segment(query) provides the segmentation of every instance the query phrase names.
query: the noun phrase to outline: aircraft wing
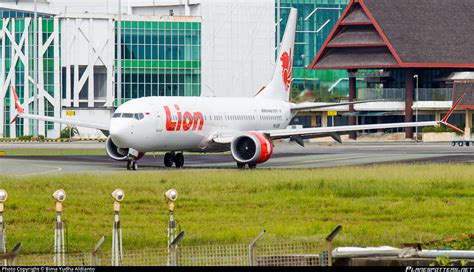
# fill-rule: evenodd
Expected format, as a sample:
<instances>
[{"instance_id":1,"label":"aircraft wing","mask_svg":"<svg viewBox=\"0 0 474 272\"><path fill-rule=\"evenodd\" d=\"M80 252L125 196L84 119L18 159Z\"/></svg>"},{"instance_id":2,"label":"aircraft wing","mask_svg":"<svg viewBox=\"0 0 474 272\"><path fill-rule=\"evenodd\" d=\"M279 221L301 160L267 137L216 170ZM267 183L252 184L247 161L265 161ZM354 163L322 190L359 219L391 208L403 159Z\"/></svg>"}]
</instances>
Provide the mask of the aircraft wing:
<instances>
[{"instance_id":1,"label":"aircraft wing","mask_svg":"<svg viewBox=\"0 0 474 272\"><path fill-rule=\"evenodd\" d=\"M12 85L12 90L15 102L16 110L18 114L10 123L14 123L18 118L22 118L36 120L52 122L69 125L81 127L97 129L102 131L107 136L109 129L109 124L101 124L85 121L80 121L61 118L58 118L46 116L42 116L30 114L26 114L24 110L19 101L19 100L17 95Z\"/></svg>"},{"instance_id":2,"label":"aircraft wing","mask_svg":"<svg viewBox=\"0 0 474 272\"><path fill-rule=\"evenodd\" d=\"M266 135L270 140L289 138L295 140L301 145L303 145L303 139L320 137L323 136L332 136L336 141L340 141L339 133L346 132L365 130L367 130L397 128L420 127L444 125L453 129L461 133L464 133L464 131L448 123L447 120L466 94L464 92L453 105L450 110L442 120L438 121L416 122L391 123L381 124L357 125L342 126L324 127L293 129L263 130L255 131ZM216 134L212 140L217 143L223 144L227 144L231 143L235 135L229 134Z\"/></svg>"},{"instance_id":3,"label":"aircraft wing","mask_svg":"<svg viewBox=\"0 0 474 272\"><path fill-rule=\"evenodd\" d=\"M36 120L45 121L75 126L89 128L97 129L103 131L108 131L109 129L109 125L94 123L89 122L72 120L68 119L51 117L47 116L43 116L28 114L18 114L18 118L22 118Z\"/></svg>"},{"instance_id":4,"label":"aircraft wing","mask_svg":"<svg viewBox=\"0 0 474 272\"><path fill-rule=\"evenodd\" d=\"M381 129L398 128L417 127L434 126L439 123L436 121L430 121L426 122L415 122L393 123L381 124L359 125L342 126L326 127L306 128L298 129L286 129L263 131L259 131L262 133L267 135L271 139L291 138L292 137L303 136L308 137L315 136L321 134L326 134L346 132L365 130Z\"/></svg>"},{"instance_id":5,"label":"aircraft wing","mask_svg":"<svg viewBox=\"0 0 474 272\"><path fill-rule=\"evenodd\" d=\"M303 145L302 139L306 139L322 137L331 137L337 141L341 142L339 134L346 132L365 130L381 129L398 128L415 127L434 126L440 123L436 121L430 121L428 122L418 122L396 123L362 125L324 127L294 129L264 130L255 131L265 135L272 140L289 138L295 140L301 145ZM212 139L213 142L221 144L230 144L235 136L236 136L244 132L228 133L216 134Z\"/></svg>"},{"instance_id":6,"label":"aircraft wing","mask_svg":"<svg viewBox=\"0 0 474 272\"><path fill-rule=\"evenodd\" d=\"M349 102L333 103L325 104L310 102L306 102L298 104L292 104L291 107L291 111L294 112L305 110L317 109L333 107L338 106L350 105L366 103L373 102L379 102L384 100L365 100L363 101L355 101Z\"/></svg>"}]
</instances>

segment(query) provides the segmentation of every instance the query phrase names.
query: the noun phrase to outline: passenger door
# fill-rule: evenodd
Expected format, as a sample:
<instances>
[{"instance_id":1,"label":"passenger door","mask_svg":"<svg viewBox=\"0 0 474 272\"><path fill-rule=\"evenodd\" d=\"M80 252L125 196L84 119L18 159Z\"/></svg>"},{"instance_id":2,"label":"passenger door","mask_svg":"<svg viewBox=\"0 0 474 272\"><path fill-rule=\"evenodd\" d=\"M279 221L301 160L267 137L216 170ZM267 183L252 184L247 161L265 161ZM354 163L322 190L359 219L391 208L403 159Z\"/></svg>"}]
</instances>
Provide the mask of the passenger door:
<instances>
[{"instance_id":1,"label":"passenger door","mask_svg":"<svg viewBox=\"0 0 474 272\"><path fill-rule=\"evenodd\" d=\"M156 131L157 133L162 132L163 128L164 117L165 115L159 111L156 114L156 118L155 125Z\"/></svg>"}]
</instances>

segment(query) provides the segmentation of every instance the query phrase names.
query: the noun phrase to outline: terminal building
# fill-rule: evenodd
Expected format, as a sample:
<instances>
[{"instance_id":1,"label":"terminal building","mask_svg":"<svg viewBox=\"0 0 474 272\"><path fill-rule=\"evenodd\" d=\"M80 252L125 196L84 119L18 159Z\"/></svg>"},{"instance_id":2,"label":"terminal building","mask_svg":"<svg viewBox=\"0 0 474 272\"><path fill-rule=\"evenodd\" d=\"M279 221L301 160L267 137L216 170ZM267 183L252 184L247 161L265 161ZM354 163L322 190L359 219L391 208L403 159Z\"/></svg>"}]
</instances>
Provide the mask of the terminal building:
<instances>
[{"instance_id":1,"label":"terminal building","mask_svg":"<svg viewBox=\"0 0 474 272\"><path fill-rule=\"evenodd\" d=\"M0 137L13 137L35 134L35 122L21 120L12 126L9 121L16 115L11 100L11 87L14 86L26 111L33 113L37 104L38 114L43 115L107 123L116 107L127 100L145 96L253 96L271 77L275 55L275 29L274 0L256 1L252 2L183 0L155 1L132 0L122 1L121 12L118 17L119 1L84 1L38 0L37 46L38 50L38 69L34 68L35 31L33 1L0 1ZM39 121L37 133L50 138L58 138L62 125ZM78 128L82 137L100 137L102 133L94 130ZM118 24L121 20L121 47L119 51ZM36 104L34 92L36 83L38 90ZM35 81L35 69L39 73Z\"/></svg>"},{"instance_id":2,"label":"terminal building","mask_svg":"<svg viewBox=\"0 0 474 272\"><path fill-rule=\"evenodd\" d=\"M26 110L44 115L107 123L116 107L130 99L146 96L252 96L270 80L275 60L279 29L282 36L290 6L298 9L298 22L295 48L292 99L297 102L305 100L321 102L355 99L384 99L385 101L350 107L343 107L300 113L292 122L305 126L321 126L366 123L403 121L413 118L413 111L419 110L419 121L436 119L452 105L453 87L472 78L472 51L468 45L473 29L464 23L473 5L467 0L405 0L399 1L375 0L279 0L245 1L217 0L123 0L119 17L119 1L69 0L38 0L38 21L37 25L38 69L34 66L35 32L33 1L0 1L0 137L14 137L37 134L56 139L64 126L40 121L37 129L33 121L20 120L14 125L9 124L15 113L10 101L11 85L15 87ZM465 107L454 116L455 125L469 124ZM102 137L101 133L95 130L79 128L81 137ZM396 8L406 20L401 24L389 11ZM396 39L402 42L406 47L397 47ZM34 92L36 83L38 90L36 104ZM418 10L416 18L411 18L413 10ZM439 31L429 31L433 23ZM410 31L410 26L420 30L416 33ZM418 81L405 79L416 75ZM469 90L466 84L459 88ZM336 115L328 119L328 113ZM442 44L455 46L438 47ZM119 20L121 36L119 40ZM452 17L458 20L445 20Z\"/></svg>"},{"instance_id":3,"label":"terminal building","mask_svg":"<svg viewBox=\"0 0 474 272\"><path fill-rule=\"evenodd\" d=\"M358 123L367 124L385 122L411 122L417 119L414 113L418 111L419 121L428 121L441 120L442 114L447 112L463 92L466 96L457 110L452 123L465 129L465 138L470 138L472 127L472 110L474 106L474 50L470 45L474 43L474 29L471 25L474 2L467 0L351 0L311 64L309 68L321 70L344 69L348 71L349 79L348 96L349 100L383 99L385 101L340 108L341 117L347 117L347 123L351 125ZM413 138L413 128L409 128L404 130L406 138ZM321 111L322 123L327 124L327 115ZM362 79L365 86L359 87L358 78ZM311 119L316 119L318 114L314 113ZM355 139L357 134L353 133L351 137Z\"/></svg>"}]
</instances>

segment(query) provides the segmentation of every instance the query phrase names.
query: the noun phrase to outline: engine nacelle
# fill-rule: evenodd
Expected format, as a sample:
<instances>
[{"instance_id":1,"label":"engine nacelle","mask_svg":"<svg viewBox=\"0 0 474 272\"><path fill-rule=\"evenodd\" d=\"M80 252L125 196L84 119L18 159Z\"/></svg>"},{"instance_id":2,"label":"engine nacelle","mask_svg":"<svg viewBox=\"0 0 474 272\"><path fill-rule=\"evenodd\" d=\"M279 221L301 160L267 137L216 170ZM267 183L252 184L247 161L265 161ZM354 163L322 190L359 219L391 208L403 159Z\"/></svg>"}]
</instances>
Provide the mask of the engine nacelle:
<instances>
[{"instance_id":1,"label":"engine nacelle","mask_svg":"<svg viewBox=\"0 0 474 272\"><path fill-rule=\"evenodd\" d=\"M237 162L247 164L257 164L265 162L270 158L273 152L273 145L270 139L269 139L264 135L260 133L256 132L249 132L238 136L234 138L231 144L231 152L233 157Z\"/></svg>"},{"instance_id":2,"label":"engine nacelle","mask_svg":"<svg viewBox=\"0 0 474 272\"><path fill-rule=\"evenodd\" d=\"M127 161L128 159L129 148L120 148L115 145L110 136L107 138L106 145L106 151L109 157L115 160L120 161Z\"/></svg>"}]
</instances>

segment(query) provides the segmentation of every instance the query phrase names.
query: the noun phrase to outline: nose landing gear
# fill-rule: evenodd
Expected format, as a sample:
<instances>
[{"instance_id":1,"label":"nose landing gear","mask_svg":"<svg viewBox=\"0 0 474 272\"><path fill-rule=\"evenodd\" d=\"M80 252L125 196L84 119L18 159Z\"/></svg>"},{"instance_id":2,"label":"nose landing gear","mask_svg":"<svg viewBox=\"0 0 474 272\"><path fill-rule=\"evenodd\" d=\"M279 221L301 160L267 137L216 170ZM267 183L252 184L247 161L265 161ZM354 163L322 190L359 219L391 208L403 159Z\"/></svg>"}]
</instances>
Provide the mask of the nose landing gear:
<instances>
[{"instance_id":1,"label":"nose landing gear","mask_svg":"<svg viewBox=\"0 0 474 272\"><path fill-rule=\"evenodd\" d=\"M128 160L127 163L127 170L131 170L136 171L138 170L138 165L136 161L132 160Z\"/></svg>"},{"instance_id":2,"label":"nose landing gear","mask_svg":"<svg viewBox=\"0 0 474 272\"><path fill-rule=\"evenodd\" d=\"M184 165L184 158L183 153L168 152L167 152L164 157L164 166L168 168L173 166L173 163L176 167L177 168L182 168Z\"/></svg>"}]
</instances>

